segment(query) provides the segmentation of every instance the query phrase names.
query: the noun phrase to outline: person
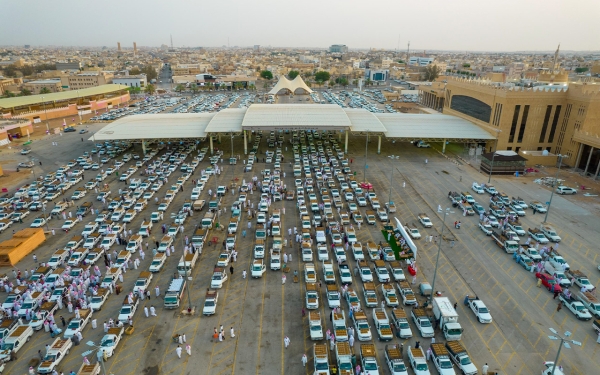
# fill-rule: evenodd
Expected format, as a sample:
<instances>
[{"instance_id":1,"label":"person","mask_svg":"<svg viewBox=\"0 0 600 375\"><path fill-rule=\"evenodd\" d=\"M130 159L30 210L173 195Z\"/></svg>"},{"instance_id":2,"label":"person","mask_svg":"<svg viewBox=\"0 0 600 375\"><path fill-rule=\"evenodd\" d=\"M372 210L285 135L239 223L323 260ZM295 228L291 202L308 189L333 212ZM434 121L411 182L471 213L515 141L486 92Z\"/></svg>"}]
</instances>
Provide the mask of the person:
<instances>
[{"instance_id":1,"label":"person","mask_svg":"<svg viewBox=\"0 0 600 375\"><path fill-rule=\"evenodd\" d=\"M176 353L179 358L181 358L182 349L180 345L178 345L176 349Z\"/></svg>"},{"instance_id":2,"label":"person","mask_svg":"<svg viewBox=\"0 0 600 375\"><path fill-rule=\"evenodd\" d=\"M288 336L285 336L284 341L285 348L287 349L287 348L290 344L291 342Z\"/></svg>"},{"instance_id":3,"label":"person","mask_svg":"<svg viewBox=\"0 0 600 375\"><path fill-rule=\"evenodd\" d=\"M307 359L307 355L305 354L303 354L302 359L303 367L306 367ZM600 338L600 335L599 336Z\"/></svg>"},{"instance_id":4,"label":"person","mask_svg":"<svg viewBox=\"0 0 600 375\"><path fill-rule=\"evenodd\" d=\"M482 374L485 375L488 373L488 369L489 367L487 363L485 363L485 364L482 368Z\"/></svg>"}]
</instances>

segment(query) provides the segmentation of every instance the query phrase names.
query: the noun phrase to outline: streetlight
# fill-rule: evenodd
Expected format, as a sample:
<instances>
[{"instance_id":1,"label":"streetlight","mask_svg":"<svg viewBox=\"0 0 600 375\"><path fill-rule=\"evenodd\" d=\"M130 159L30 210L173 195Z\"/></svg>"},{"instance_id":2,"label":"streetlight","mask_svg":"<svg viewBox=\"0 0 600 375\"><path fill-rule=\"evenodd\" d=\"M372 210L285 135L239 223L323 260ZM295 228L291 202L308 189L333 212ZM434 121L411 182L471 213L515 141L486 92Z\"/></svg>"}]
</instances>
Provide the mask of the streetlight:
<instances>
[{"instance_id":1,"label":"streetlight","mask_svg":"<svg viewBox=\"0 0 600 375\"><path fill-rule=\"evenodd\" d=\"M445 218L451 213L454 211L450 211L450 208L446 208L446 210L442 211L443 219L443 223L439 241L438 244L438 250L436 259L436 263L434 273L432 284L432 287L430 297L430 303L432 303L432 301L435 291L435 284L437 273L440 255L441 251L441 247L443 236L445 224Z\"/></svg>"},{"instance_id":2,"label":"streetlight","mask_svg":"<svg viewBox=\"0 0 600 375\"><path fill-rule=\"evenodd\" d=\"M369 136L369 130L367 129L366 131L367 133L365 149L365 158L364 175L364 180L365 184L367 182L366 175L366 170L368 166L367 163L368 146Z\"/></svg>"},{"instance_id":3,"label":"streetlight","mask_svg":"<svg viewBox=\"0 0 600 375\"><path fill-rule=\"evenodd\" d=\"M184 254L184 258L185 276L188 281L192 281L189 279L191 278L188 273L189 268L191 272L191 263L190 261L190 266L188 266L188 262L185 261L185 255L187 254ZM188 285L187 289L188 303L189 304L188 311L191 315L192 307L190 292L191 285ZM184 237L183 232L183 227L179 227L181 228L182 248L183 249L185 249Z\"/></svg>"},{"instance_id":4,"label":"streetlight","mask_svg":"<svg viewBox=\"0 0 600 375\"><path fill-rule=\"evenodd\" d=\"M547 222L547 219L552 201L555 189L558 181L558 177L560 170L562 162L562 159L568 157L568 156L560 154L558 156L558 167L555 179L553 184L552 185L552 189L550 198L546 212L545 219L544 217L544 222Z\"/></svg>"},{"instance_id":5,"label":"streetlight","mask_svg":"<svg viewBox=\"0 0 600 375\"><path fill-rule=\"evenodd\" d=\"M36 176L35 171L34 173L35 163L36 159L33 157L31 157L32 166L31 167L31 172L34 176L34 180L36 184L36 188L39 199L40 204L41 203L47 232L50 232L48 221L49 219L46 214L46 206L44 202L42 202L42 201L39 189L39 183Z\"/></svg>"},{"instance_id":6,"label":"streetlight","mask_svg":"<svg viewBox=\"0 0 600 375\"><path fill-rule=\"evenodd\" d=\"M76 107L79 117L80 122L82 122L81 110L80 112L79 107L79 100L80 102L79 90L75 90L77 91L77 98L78 98L77 102Z\"/></svg>"},{"instance_id":7,"label":"streetlight","mask_svg":"<svg viewBox=\"0 0 600 375\"><path fill-rule=\"evenodd\" d=\"M554 335L547 336L552 340L560 340L559 348L554 362L553 364L552 371L549 375L554 375L561 350L563 346L568 349L570 349L569 343L582 347L582 343L574 340L568 339L571 335L571 332L567 331L564 334L567 338L564 338L558 334L558 332L553 328L548 328Z\"/></svg>"},{"instance_id":8,"label":"streetlight","mask_svg":"<svg viewBox=\"0 0 600 375\"><path fill-rule=\"evenodd\" d=\"M488 182L488 185L491 181L491 178L493 167L495 157L496 151L497 153L498 139L499 134L500 130L496 131L496 142L494 151L492 157L492 159L490 167Z\"/></svg>"},{"instance_id":9,"label":"streetlight","mask_svg":"<svg viewBox=\"0 0 600 375\"><path fill-rule=\"evenodd\" d=\"M103 356L102 357L98 356L97 357L98 362L100 362L102 369L103 374L106 375L106 372L104 364L104 356L105 352L103 351L101 346L97 346L93 341L89 341L85 344L87 345L93 348L93 349L85 351L81 354L82 357L86 357L96 351Z\"/></svg>"},{"instance_id":10,"label":"streetlight","mask_svg":"<svg viewBox=\"0 0 600 375\"><path fill-rule=\"evenodd\" d=\"M48 120L46 107L45 102L45 98L46 97L42 96L43 103L45 115L47 131L49 132L49 125Z\"/></svg>"}]
</instances>

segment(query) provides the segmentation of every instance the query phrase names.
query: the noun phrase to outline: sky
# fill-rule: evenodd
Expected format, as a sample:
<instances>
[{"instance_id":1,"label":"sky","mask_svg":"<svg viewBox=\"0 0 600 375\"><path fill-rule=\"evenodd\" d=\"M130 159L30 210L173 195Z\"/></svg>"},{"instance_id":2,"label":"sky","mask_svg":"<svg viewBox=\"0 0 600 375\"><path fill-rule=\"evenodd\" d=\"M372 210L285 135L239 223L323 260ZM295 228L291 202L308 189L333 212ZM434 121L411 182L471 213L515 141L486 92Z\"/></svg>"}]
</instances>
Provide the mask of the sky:
<instances>
[{"instance_id":1,"label":"sky","mask_svg":"<svg viewBox=\"0 0 600 375\"><path fill-rule=\"evenodd\" d=\"M98 2L86 0L60 0L52 1L30 0L4 0L1 5L3 17L0 23L0 46L29 44L33 46L103 46L116 47L118 41L124 47L131 47L134 41L140 46L158 47L162 44L170 44L170 34L175 47L218 47L222 46L327 47L332 44L346 44L349 48L406 49L410 40L411 51L434 50L476 51L554 51L560 42L562 51L600 50L598 42L600 6L600 0L580 0L576 2L561 0L430 0L426 1L384 0L313 0L295 1L273 0L223 0L213 1L169 0L105 0Z\"/></svg>"}]
</instances>

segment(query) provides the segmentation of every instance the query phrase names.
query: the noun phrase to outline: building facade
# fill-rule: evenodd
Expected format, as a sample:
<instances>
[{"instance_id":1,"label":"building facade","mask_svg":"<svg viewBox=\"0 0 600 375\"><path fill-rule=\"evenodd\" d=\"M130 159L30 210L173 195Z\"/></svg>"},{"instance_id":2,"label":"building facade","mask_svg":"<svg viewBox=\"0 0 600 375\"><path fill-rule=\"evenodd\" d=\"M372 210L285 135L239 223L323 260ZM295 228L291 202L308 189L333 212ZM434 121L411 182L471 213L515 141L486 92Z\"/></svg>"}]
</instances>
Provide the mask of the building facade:
<instances>
[{"instance_id":1,"label":"building facade","mask_svg":"<svg viewBox=\"0 0 600 375\"><path fill-rule=\"evenodd\" d=\"M332 53L348 53L348 47L345 45L340 45L334 44L336 45L331 45L329 48L329 52Z\"/></svg>"},{"instance_id":2,"label":"building facade","mask_svg":"<svg viewBox=\"0 0 600 375\"><path fill-rule=\"evenodd\" d=\"M57 62L56 65L56 70L79 70L83 67L81 63L82 62L75 61L73 62Z\"/></svg>"},{"instance_id":3,"label":"building facade","mask_svg":"<svg viewBox=\"0 0 600 375\"><path fill-rule=\"evenodd\" d=\"M449 78L445 88L437 91L436 96L443 94L443 113L454 115L471 121L493 134L497 134L497 146L492 142L487 145L488 150L495 148L499 150L528 151L546 151L567 156L562 162L596 178L600 171L600 84L590 83L574 83L555 85L545 85L529 88L500 84L489 81L458 79Z\"/></svg>"},{"instance_id":4,"label":"building facade","mask_svg":"<svg viewBox=\"0 0 600 375\"><path fill-rule=\"evenodd\" d=\"M118 84L125 85L131 87L145 88L147 84L147 77L144 75L130 75L128 76L115 76L112 81L114 84Z\"/></svg>"},{"instance_id":5,"label":"building facade","mask_svg":"<svg viewBox=\"0 0 600 375\"><path fill-rule=\"evenodd\" d=\"M82 72L74 75L70 75L65 77L61 77L63 89L72 90L94 87L103 85L111 83L114 75L112 73L102 72L94 72L90 71L88 72Z\"/></svg>"},{"instance_id":6,"label":"building facade","mask_svg":"<svg viewBox=\"0 0 600 375\"><path fill-rule=\"evenodd\" d=\"M60 78L55 78L51 79L43 80L38 80L26 82L23 86L26 89L30 91L34 94L39 94L43 88L46 88L49 92L53 93L62 91L62 83Z\"/></svg>"}]
</instances>

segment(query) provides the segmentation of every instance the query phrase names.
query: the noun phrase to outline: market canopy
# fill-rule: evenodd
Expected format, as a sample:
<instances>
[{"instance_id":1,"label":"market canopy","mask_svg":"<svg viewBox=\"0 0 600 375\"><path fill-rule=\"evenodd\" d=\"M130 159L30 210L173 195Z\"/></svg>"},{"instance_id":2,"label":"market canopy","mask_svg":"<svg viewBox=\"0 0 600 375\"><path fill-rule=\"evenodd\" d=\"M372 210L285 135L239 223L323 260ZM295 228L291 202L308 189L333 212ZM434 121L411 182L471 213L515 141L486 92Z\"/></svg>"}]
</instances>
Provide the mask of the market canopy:
<instances>
[{"instance_id":1,"label":"market canopy","mask_svg":"<svg viewBox=\"0 0 600 375\"><path fill-rule=\"evenodd\" d=\"M282 75L277 83L273 89L268 93L274 95L280 91L284 89L288 90L293 93L298 89L302 89L309 94L313 92L306 84L302 78L298 75L291 81L286 77Z\"/></svg>"}]
</instances>

